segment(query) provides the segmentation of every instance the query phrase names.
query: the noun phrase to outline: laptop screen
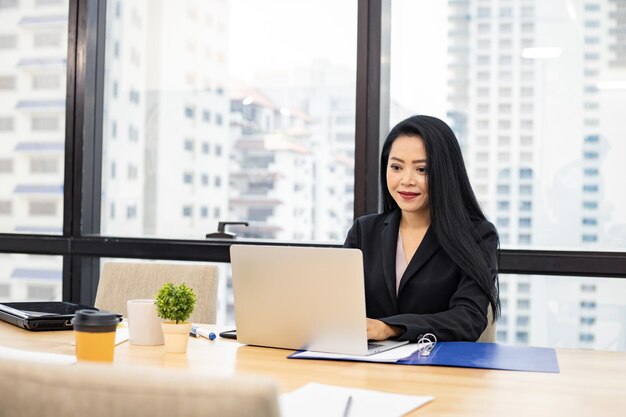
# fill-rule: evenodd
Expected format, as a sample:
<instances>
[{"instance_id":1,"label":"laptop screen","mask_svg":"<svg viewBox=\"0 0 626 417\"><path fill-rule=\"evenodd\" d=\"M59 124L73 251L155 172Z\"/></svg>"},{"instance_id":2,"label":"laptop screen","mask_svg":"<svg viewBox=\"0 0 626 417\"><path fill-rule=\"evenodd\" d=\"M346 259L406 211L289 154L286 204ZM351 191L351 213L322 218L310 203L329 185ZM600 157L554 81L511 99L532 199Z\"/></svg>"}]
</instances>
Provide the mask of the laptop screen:
<instances>
[{"instance_id":1,"label":"laptop screen","mask_svg":"<svg viewBox=\"0 0 626 417\"><path fill-rule=\"evenodd\" d=\"M82 309L95 309L92 307L78 304L63 302L51 302L48 301L44 302L22 302L6 303L0 304L0 310L4 305L12 309L22 312L25 316L32 317L55 316L62 315L62 316L75 314L76 311Z\"/></svg>"}]
</instances>

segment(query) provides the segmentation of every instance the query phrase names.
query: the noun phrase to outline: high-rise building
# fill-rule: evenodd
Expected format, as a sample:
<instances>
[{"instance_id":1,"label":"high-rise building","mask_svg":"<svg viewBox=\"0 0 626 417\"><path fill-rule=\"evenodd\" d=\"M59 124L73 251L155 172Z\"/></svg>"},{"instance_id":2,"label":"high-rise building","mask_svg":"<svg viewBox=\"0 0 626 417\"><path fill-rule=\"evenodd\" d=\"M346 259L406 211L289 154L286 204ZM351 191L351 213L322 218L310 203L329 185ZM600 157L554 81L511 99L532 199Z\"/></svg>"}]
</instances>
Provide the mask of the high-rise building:
<instances>
[{"instance_id":1,"label":"high-rise building","mask_svg":"<svg viewBox=\"0 0 626 417\"><path fill-rule=\"evenodd\" d=\"M311 120L309 127L311 133L310 142L315 161L314 174L314 225L312 239L320 241L342 242L353 221L354 207L354 154L355 132L355 99L354 70L319 59L312 61L310 66L290 70L258 73L253 81L276 102L286 107L299 109L307 114Z\"/></svg>"},{"instance_id":2,"label":"high-rise building","mask_svg":"<svg viewBox=\"0 0 626 417\"><path fill-rule=\"evenodd\" d=\"M623 7L620 2L605 0L572 2L568 8L557 2L522 0L503 2L462 0L449 2L449 116L465 152L468 167L478 199L498 229L502 245L510 247L543 246L593 249L609 241L613 222L619 224L620 218L614 207L623 205L623 196L606 193L617 186L617 179L607 175L611 165L604 162L610 148L624 149L623 127L619 125L619 103L624 101L624 92L602 91L603 80L624 79L623 42ZM560 279L544 280L538 277L503 276L501 291L503 316L498 326L499 341L538 345L558 342L545 323L552 322L552 326L574 326L567 334L578 334L577 344L584 347L605 347L610 333L601 334L597 322L617 323L624 327L626 314L617 320L609 305L604 312L598 308L597 295L614 284L609 280L571 280L568 286ZM551 306L576 304L571 321ZM615 336L626 344L626 331ZM567 289L576 281L580 291Z\"/></svg>"},{"instance_id":3,"label":"high-rise building","mask_svg":"<svg viewBox=\"0 0 626 417\"><path fill-rule=\"evenodd\" d=\"M196 2L177 4L165 1L115 2L110 5L111 13L107 25L107 43L105 97L105 137L103 165L103 234L193 238L202 238L206 233L216 230L218 221L227 220L228 210L229 101L227 87L227 41L226 18L228 10L226 2L215 2L210 8Z\"/></svg>"},{"instance_id":4,"label":"high-rise building","mask_svg":"<svg viewBox=\"0 0 626 417\"><path fill-rule=\"evenodd\" d=\"M58 234L62 233L65 124L65 114L68 5L67 0L22 2L14 1L2 2L0 9L0 230L4 232ZM61 263L59 258L27 255L0 255L0 300L61 299Z\"/></svg>"},{"instance_id":5,"label":"high-rise building","mask_svg":"<svg viewBox=\"0 0 626 417\"><path fill-rule=\"evenodd\" d=\"M240 88L231 94L231 140L233 144L231 151L230 182L230 220L247 221L249 226L236 229L238 236L248 238L310 241L313 237L314 175L317 165L313 157L309 126L310 118L301 111L280 107L255 88Z\"/></svg>"}]
</instances>

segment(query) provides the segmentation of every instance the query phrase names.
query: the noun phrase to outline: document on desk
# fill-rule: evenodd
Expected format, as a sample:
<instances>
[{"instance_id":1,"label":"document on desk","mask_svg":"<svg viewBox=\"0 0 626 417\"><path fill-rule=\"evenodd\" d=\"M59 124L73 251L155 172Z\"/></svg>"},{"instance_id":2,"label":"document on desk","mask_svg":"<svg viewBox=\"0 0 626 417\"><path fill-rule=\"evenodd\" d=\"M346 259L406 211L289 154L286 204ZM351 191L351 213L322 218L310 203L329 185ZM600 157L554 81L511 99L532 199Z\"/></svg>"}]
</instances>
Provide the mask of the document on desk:
<instances>
[{"instance_id":1,"label":"document on desk","mask_svg":"<svg viewBox=\"0 0 626 417\"><path fill-rule=\"evenodd\" d=\"M402 359L410 356L419 349L417 343L411 343L394 348L389 350L374 354L361 356L357 355L338 354L310 351L299 351L289 356L289 358L300 359L323 359L349 361L369 362L390 363L395 363Z\"/></svg>"},{"instance_id":2,"label":"document on desk","mask_svg":"<svg viewBox=\"0 0 626 417\"><path fill-rule=\"evenodd\" d=\"M68 364L76 362L76 357L73 355L69 355L50 353L36 352L10 348L2 346L0 346L0 357L15 360L35 362L53 363Z\"/></svg>"},{"instance_id":3,"label":"document on desk","mask_svg":"<svg viewBox=\"0 0 626 417\"><path fill-rule=\"evenodd\" d=\"M310 383L298 389L280 396L281 417L307 417L330 416L342 416L347 415L357 417L399 417L433 400L433 396L417 396L382 392L378 391L337 386L314 383Z\"/></svg>"}]
</instances>

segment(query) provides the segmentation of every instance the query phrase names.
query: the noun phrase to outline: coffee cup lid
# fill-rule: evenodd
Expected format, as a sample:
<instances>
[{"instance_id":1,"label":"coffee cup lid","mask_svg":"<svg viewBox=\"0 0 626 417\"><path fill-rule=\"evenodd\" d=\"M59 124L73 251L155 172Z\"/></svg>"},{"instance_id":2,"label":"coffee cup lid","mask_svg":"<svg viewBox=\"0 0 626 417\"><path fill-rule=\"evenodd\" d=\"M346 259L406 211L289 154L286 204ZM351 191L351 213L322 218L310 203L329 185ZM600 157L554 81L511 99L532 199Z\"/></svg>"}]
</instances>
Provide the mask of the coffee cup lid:
<instances>
[{"instance_id":1,"label":"coffee cup lid","mask_svg":"<svg viewBox=\"0 0 626 417\"><path fill-rule=\"evenodd\" d=\"M82 309L76 311L75 316L72 320L72 325L82 327L80 328L89 327L115 326L120 322L120 318L115 314L110 312L93 310Z\"/></svg>"}]
</instances>

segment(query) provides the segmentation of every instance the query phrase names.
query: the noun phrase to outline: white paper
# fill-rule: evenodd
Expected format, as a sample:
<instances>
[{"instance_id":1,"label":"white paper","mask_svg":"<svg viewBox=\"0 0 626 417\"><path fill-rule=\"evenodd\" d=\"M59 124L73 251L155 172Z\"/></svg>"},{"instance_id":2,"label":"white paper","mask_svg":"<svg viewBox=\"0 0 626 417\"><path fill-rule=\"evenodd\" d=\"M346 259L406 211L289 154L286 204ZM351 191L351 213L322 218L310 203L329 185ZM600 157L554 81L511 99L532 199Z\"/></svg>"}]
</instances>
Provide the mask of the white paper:
<instances>
[{"instance_id":1,"label":"white paper","mask_svg":"<svg viewBox=\"0 0 626 417\"><path fill-rule=\"evenodd\" d=\"M316 383L310 383L294 391L280 396L281 417L316 417L320 416L331 417L335 416L340 417L344 416L348 398L352 397L349 417L400 417L432 400L433 396L417 396L388 393L377 391L320 384Z\"/></svg>"},{"instance_id":2,"label":"white paper","mask_svg":"<svg viewBox=\"0 0 626 417\"><path fill-rule=\"evenodd\" d=\"M118 327L116 330L115 341L115 345L118 345L128 340L129 340L129 331L128 327Z\"/></svg>"},{"instance_id":3,"label":"white paper","mask_svg":"<svg viewBox=\"0 0 626 417\"><path fill-rule=\"evenodd\" d=\"M75 363L76 359L74 355L69 355L50 353L35 352L11 348L0 346L0 357L16 360L36 362L53 363L59 363L64 364Z\"/></svg>"},{"instance_id":4,"label":"white paper","mask_svg":"<svg viewBox=\"0 0 626 417\"><path fill-rule=\"evenodd\" d=\"M296 358L334 359L353 360L357 361L374 362L394 363L413 354L418 348L417 344L413 343L400 346L389 350L374 354L362 356L358 355L335 354L329 353L309 351L298 352L290 356Z\"/></svg>"}]
</instances>

